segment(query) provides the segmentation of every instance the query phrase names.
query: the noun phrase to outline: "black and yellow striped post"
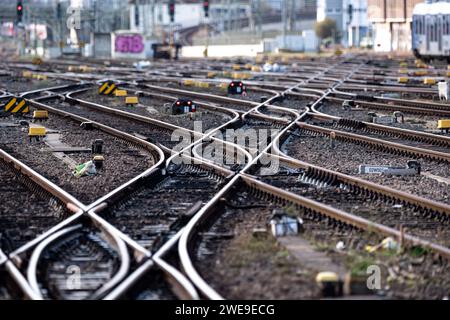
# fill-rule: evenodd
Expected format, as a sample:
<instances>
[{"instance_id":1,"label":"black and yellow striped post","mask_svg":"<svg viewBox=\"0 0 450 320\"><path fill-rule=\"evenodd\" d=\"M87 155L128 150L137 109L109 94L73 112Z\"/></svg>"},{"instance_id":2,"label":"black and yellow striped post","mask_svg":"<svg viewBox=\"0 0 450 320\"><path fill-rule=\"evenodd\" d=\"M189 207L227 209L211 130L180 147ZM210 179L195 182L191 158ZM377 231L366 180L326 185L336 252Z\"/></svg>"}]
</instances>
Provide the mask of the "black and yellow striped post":
<instances>
[{"instance_id":1,"label":"black and yellow striped post","mask_svg":"<svg viewBox=\"0 0 450 320\"><path fill-rule=\"evenodd\" d=\"M18 114L25 114L30 112L29 106L24 98L19 98L13 97L5 104L3 110L5 113Z\"/></svg>"},{"instance_id":2,"label":"black and yellow striped post","mask_svg":"<svg viewBox=\"0 0 450 320\"><path fill-rule=\"evenodd\" d=\"M102 95L110 95L114 94L114 93L117 88L114 82L112 81L107 81L102 84L99 89L99 94Z\"/></svg>"}]
</instances>

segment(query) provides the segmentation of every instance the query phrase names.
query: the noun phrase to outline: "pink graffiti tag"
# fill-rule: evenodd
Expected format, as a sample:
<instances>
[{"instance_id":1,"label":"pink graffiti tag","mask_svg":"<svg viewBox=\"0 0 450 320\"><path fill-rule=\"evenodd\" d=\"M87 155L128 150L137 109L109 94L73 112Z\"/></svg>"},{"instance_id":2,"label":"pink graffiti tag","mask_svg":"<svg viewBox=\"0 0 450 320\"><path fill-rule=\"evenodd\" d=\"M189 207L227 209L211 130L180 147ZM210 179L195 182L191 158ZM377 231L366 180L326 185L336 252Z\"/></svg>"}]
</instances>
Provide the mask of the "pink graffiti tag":
<instances>
[{"instance_id":1,"label":"pink graffiti tag","mask_svg":"<svg viewBox=\"0 0 450 320\"><path fill-rule=\"evenodd\" d=\"M115 46L115 50L116 52L125 53L142 53L144 50L144 45L143 40L141 35L119 35L116 37Z\"/></svg>"}]
</instances>

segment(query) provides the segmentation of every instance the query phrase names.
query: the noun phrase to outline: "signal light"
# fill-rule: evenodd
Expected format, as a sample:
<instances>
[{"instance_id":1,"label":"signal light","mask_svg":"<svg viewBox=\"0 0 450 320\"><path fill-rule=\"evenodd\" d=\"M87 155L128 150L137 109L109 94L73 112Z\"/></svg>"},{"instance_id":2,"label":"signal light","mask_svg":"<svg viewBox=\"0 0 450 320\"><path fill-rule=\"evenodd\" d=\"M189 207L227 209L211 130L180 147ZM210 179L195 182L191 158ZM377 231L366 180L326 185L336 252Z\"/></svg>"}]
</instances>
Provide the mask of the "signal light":
<instances>
[{"instance_id":1,"label":"signal light","mask_svg":"<svg viewBox=\"0 0 450 320\"><path fill-rule=\"evenodd\" d=\"M22 22L23 14L23 9L24 9L22 1L18 1L17 4L17 20L18 22Z\"/></svg>"},{"instance_id":2,"label":"signal light","mask_svg":"<svg viewBox=\"0 0 450 320\"><path fill-rule=\"evenodd\" d=\"M169 7L168 7L170 19L171 22L174 22L175 18L175 2L176 1L172 0L169 3Z\"/></svg>"},{"instance_id":3,"label":"signal light","mask_svg":"<svg viewBox=\"0 0 450 320\"><path fill-rule=\"evenodd\" d=\"M205 17L209 17L209 0L205 0L203 3L204 13L205 13Z\"/></svg>"}]
</instances>

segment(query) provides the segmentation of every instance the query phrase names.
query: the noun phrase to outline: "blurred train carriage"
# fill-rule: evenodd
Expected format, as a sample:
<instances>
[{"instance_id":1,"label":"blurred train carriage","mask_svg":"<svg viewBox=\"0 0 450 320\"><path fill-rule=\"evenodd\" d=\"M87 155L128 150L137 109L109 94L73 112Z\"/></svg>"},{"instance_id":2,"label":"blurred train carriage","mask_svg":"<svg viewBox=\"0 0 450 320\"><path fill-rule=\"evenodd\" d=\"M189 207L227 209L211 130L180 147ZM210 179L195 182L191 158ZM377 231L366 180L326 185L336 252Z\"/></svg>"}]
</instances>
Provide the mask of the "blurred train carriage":
<instances>
[{"instance_id":1,"label":"blurred train carriage","mask_svg":"<svg viewBox=\"0 0 450 320\"><path fill-rule=\"evenodd\" d=\"M415 57L425 60L446 60L450 63L450 3L446 2L437 2L435 3L420 3L414 8L413 15L413 27L412 46Z\"/></svg>"}]
</instances>

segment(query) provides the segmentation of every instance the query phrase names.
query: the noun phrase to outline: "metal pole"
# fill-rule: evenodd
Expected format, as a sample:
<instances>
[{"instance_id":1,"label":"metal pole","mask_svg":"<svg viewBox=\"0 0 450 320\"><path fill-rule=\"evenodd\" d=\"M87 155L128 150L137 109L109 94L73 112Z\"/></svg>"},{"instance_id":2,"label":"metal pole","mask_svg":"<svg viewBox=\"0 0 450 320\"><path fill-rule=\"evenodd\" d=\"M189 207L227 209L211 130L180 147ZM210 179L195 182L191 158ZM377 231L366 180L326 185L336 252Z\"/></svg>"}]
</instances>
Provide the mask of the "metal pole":
<instances>
[{"instance_id":1,"label":"metal pole","mask_svg":"<svg viewBox=\"0 0 450 320\"><path fill-rule=\"evenodd\" d=\"M152 26L152 30L151 34L153 38L155 35L155 29L156 25L155 16L155 0L152 0L151 5L151 13L152 17L151 18Z\"/></svg>"},{"instance_id":2,"label":"metal pole","mask_svg":"<svg viewBox=\"0 0 450 320\"><path fill-rule=\"evenodd\" d=\"M37 16L33 15L34 31L34 46L33 44L34 50L34 55L37 55L37 32L36 17Z\"/></svg>"},{"instance_id":3,"label":"metal pole","mask_svg":"<svg viewBox=\"0 0 450 320\"><path fill-rule=\"evenodd\" d=\"M262 15L261 0L257 0L257 16L258 32L260 36L261 38L262 36Z\"/></svg>"},{"instance_id":4,"label":"metal pole","mask_svg":"<svg viewBox=\"0 0 450 320\"><path fill-rule=\"evenodd\" d=\"M289 0L283 0L282 3L282 14L283 30L282 34L283 42L283 50L286 46L287 27L287 1Z\"/></svg>"}]
</instances>

